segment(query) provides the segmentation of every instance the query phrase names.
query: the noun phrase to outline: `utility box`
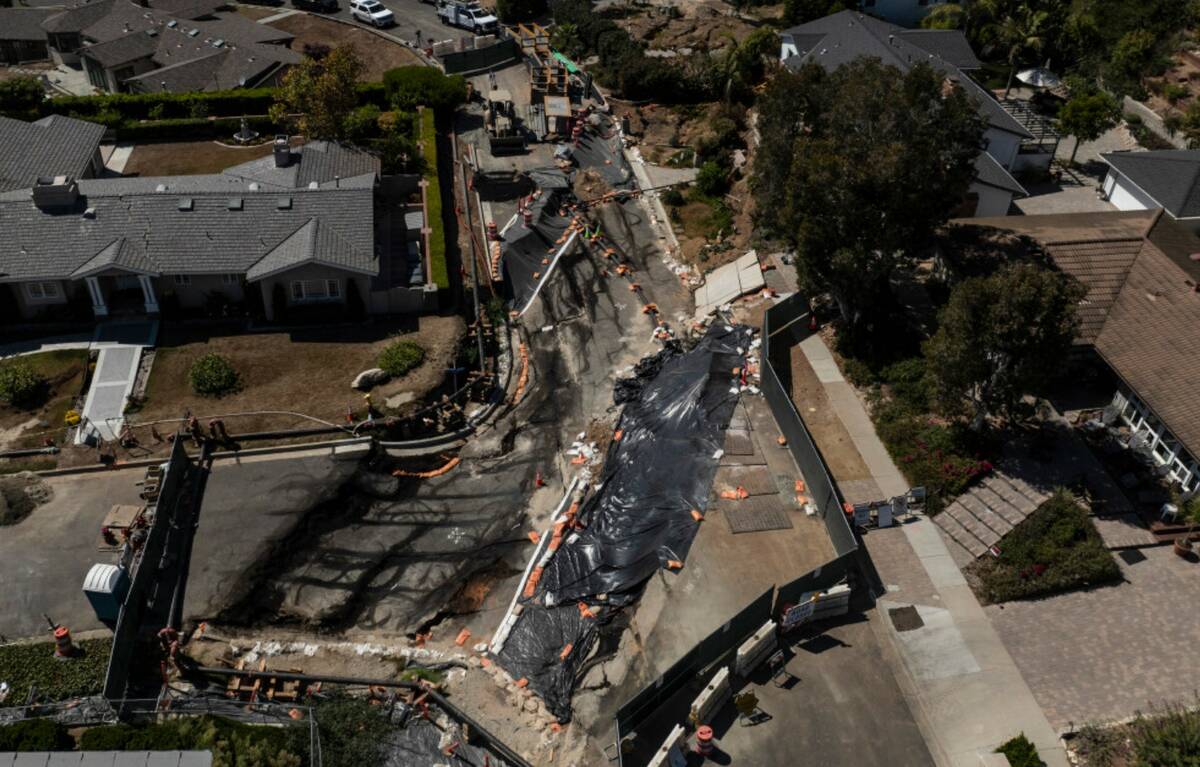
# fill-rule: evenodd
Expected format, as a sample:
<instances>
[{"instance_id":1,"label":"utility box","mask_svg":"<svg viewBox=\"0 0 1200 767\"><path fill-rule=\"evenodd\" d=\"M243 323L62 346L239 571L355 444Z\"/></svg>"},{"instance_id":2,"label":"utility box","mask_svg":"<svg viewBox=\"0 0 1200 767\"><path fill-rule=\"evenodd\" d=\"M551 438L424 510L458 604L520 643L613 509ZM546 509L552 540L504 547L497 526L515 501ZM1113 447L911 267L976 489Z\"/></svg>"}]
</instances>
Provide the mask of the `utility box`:
<instances>
[{"instance_id":1,"label":"utility box","mask_svg":"<svg viewBox=\"0 0 1200 767\"><path fill-rule=\"evenodd\" d=\"M115 565L107 564L94 564L85 578L83 590L98 619L111 629L115 626L123 603L130 585L127 571Z\"/></svg>"}]
</instances>

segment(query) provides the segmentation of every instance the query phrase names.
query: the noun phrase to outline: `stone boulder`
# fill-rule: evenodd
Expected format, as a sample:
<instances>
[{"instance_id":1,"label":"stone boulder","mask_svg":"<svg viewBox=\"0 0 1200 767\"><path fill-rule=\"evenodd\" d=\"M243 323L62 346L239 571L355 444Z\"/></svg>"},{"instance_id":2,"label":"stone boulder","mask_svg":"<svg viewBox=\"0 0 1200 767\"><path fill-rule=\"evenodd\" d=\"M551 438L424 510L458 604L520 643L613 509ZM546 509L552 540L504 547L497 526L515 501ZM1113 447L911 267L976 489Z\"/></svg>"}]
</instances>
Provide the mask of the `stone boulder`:
<instances>
[{"instance_id":1,"label":"stone boulder","mask_svg":"<svg viewBox=\"0 0 1200 767\"><path fill-rule=\"evenodd\" d=\"M355 378L351 384L352 388L361 391L369 391L374 387L385 383L390 379L390 375L381 368L372 368L359 373Z\"/></svg>"}]
</instances>

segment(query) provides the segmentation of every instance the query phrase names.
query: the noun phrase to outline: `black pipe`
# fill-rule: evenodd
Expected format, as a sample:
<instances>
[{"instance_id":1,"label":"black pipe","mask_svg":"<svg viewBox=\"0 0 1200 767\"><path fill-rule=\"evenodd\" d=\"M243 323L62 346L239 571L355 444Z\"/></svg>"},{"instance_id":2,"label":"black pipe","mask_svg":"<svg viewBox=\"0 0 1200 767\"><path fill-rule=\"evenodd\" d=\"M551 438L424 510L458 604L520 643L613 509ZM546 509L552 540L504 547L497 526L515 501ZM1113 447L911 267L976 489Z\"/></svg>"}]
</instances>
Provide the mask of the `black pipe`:
<instances>
[{"instance_id":1,"label":"black pipe","mask_svg":"<svg viewBox=\"0 0 1200 767\"><path fill-rule=\"evenodd\" d=\"M443 708L454 718L482 737L488 744L489 748L515 767L533 767L530 764L481 725L434 690L415 683L401 681L362 679L364 678L314 675L269 671L265 672L207 667L197 667L196 673L233 677L245 677L314 683L325 683L352 686L369 686L392 687L427 693L437 705Z\"/></svg>"},{"instance_id":2,"label":"black pipe","mask_svg":"<svg viewBox=\"0 0 1200 767\"><path fill-rule=\"evenodd\" d=\"M13 458L24 457L47 454L50 455L58 454L61 448L55 447L47 447L0 452L0 458Z\"/></svg>"}]
</instances>

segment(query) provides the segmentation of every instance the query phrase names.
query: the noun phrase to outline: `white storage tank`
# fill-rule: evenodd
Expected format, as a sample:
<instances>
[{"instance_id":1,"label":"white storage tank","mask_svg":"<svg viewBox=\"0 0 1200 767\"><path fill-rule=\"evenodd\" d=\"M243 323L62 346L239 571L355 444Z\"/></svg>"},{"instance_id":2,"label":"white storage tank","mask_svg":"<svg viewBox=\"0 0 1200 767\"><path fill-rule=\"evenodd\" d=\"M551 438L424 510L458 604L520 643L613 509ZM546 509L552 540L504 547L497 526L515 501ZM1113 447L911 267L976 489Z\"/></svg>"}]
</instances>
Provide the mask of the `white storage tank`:
<instances>
[{"instance_id":1,"label":"white storage tank","mask_svg":"<svg viewBox=\"0 0 1200 767\"><path fill-rule=\"evenodd\" d=\"M120 610L129 587L129 579L126 571L114 564L93 564L86 577L83 586L84 593L100 621L111 628L116 624Z\"/></svg>"}]
</instances>

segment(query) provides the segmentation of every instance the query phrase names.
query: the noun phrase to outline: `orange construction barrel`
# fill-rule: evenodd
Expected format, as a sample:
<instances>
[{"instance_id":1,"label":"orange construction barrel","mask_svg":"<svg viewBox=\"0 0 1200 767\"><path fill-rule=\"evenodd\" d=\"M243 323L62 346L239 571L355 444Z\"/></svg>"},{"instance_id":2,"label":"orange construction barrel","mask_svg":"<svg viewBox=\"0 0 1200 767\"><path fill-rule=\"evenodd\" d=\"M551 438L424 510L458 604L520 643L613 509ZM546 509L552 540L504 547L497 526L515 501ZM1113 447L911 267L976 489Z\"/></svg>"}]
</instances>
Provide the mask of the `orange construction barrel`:
<instances>
[{"instance_id":1,"label":"orange construction barrel","mask_svg":"<svg viewBox=\"0 0 1200 767\"><path fill-rule=\"evenodd\" d=\"M708 756L712 754L715 746L714 741L714 734L712 728L706 724L698 728L696 732L696 753L704 756Z\"/></svg>"},{"instance_id":2,"label":"orange construction barrel","mask_svg":"<svg viewBox=\"0 0 1200 767\"><path fill-rule=\"evenodd\" d=\"M74 654L74 649L71 637L68 628L64 626L59 626L55 628L53 633L55 642L55 656L62 658L72 657Z\"/></svg>"}]
</instances>

